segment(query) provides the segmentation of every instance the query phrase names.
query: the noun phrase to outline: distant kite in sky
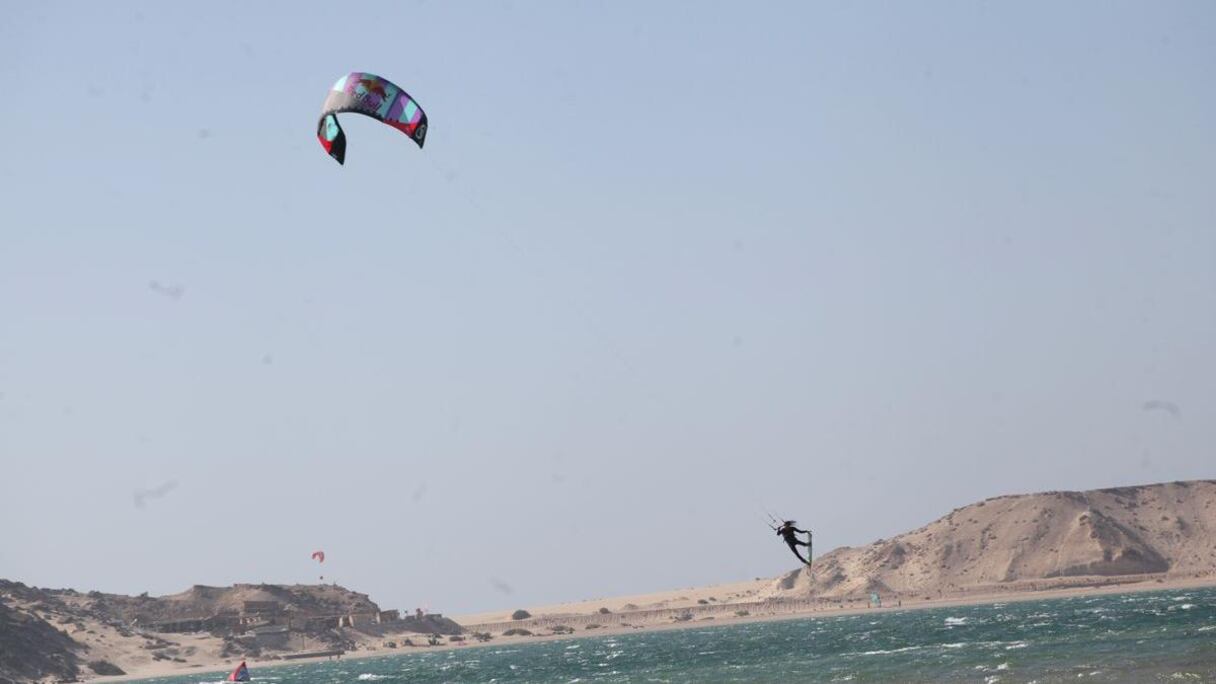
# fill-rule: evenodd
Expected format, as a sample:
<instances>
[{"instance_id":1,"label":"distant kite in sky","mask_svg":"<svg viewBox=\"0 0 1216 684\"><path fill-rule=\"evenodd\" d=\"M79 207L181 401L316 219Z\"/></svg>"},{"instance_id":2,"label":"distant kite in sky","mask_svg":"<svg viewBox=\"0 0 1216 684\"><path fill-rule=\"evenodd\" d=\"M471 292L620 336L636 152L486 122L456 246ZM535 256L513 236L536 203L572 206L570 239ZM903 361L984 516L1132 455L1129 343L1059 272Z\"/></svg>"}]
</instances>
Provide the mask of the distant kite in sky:
<instances>
[{"instance_id":1,"label":"distant kite in sky","mask_svg":"<svg viewBox=\"0 0 1216 684\"><path fill-rule=\"evenodd\" d=\"M311 559L316 560L320 564L324 564L326 556L324 550L315 550L311 555ZM324 575L320 575L319 579L323 582L324 580Z\"/></svg>"},{"instance_id":2,"label":"distant kite in sky","mask_svg":"<svg viewBox=\"0 0 1216 684\"><path fill-rule=\"evenodd\" d=\"M317 131L317 137L328 154L340 163L345 163L346 138L335 114L346 112L359 113L378 120L405 133L422 149L427 131L427 116L415 101L403 90L389 81L375 75L361 72L353 72L338 80L331 89L323 105Z\"/></svg>"},{"instance_id":3,"label":"distant kite in sky","mask_svg":"<svg viewBox=\"0 0 1216 684\"><path fill-rule=\"evenodd\" d=\"M174 480L170 480L154 488L145 490L136 490L133 495L135 506L138 508L145 508L145 502L149 499L161 498L177 487L178 483Z\"/></svg>"},{"instance_id":4,"label":"distant kite in sky","mask_svg":"<svg viewBox=\"0 0 1216 684\"><path fill-rule=\"evenodd\" d=\"M1142 407L1144 411L1149 411L1158 410L1166 412L1172 415L1176 419L1181 418L1181 414L1180 407L1175 403L1165 400L1150 400L1145 402Z\"/></svg>"}]
</instances>

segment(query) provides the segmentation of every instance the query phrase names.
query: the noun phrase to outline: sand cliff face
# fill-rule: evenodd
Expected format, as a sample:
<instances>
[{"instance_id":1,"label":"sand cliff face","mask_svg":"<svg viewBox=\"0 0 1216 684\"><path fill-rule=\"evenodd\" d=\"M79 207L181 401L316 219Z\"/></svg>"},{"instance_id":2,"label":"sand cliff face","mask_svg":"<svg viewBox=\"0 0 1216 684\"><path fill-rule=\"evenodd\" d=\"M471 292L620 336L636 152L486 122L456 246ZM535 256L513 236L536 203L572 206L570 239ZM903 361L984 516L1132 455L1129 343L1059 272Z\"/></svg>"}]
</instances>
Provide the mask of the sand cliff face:
<instances>
[{"instance_id":1,"label":"sand cliff face","mask_svg":"<svg viewBox=\"0 0 1216 684\"><path fill-rule=\"evenodd\" d=\"M955 510L921 528L863 547L842 547L817 558L811 571L802 568L778 578L767 593L771 596L801 596L844 597L876 592L886 595L952 595L980 589L1031 584L1037 588L1088 578L1113 578L1149 575L1172 577L1216 575L1216 481L1204 480L1074 492L1058 492L996 497Z\"/></svg>"},{"instance_id":2,"label":"sand cliff face","mask_svg":"<svg viewBox=\"0 0 1216 684\"><path fill-rule=\"evenodd\" d=\"M47 622L36 616L9 606L0 601L0 684L22 681L31 681L47 677L69 681L75 679L81 669L80 652L84 650L79 644Z\"/></svg>"}]
</instances>

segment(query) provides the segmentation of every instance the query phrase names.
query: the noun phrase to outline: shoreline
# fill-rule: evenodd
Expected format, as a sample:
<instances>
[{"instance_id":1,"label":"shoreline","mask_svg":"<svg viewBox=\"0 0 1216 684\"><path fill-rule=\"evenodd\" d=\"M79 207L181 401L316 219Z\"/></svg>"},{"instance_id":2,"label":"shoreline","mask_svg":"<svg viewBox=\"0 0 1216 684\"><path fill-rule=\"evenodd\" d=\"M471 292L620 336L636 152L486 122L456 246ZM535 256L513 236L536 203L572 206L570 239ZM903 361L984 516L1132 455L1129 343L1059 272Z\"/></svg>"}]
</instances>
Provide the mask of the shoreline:
<instances>
[{"instance_id":1,"label":"shoreline","mask_svg":"<svg viewBox=\"0 0 1216 684\"><path fill-rule=\"evenodd\" d=\"M1018 591L968 596L956 596L925 600L910 600L904 604L878 607L848 606L785 611L740 616L697 618L698 608L705 612L706 605L678 609L694 615L691 620L679 622L663 622L625 626L615 625L569 633L526 636L495 636L488 642L469 641L435 646L363 649L345 653L335 661L403 657L426 653L532 643L616 636L642 631L649 632L722 627L746 624L844 616L875 612L888 613L962 606L972 606L1103 595L1185 590L1216 586L1216 576L1160 581L1155 580L1102 586L1083 586L1033 591ZM83 677L82 682L129 682L149 679L192 675L225 677L240 660L190 667L151 666L117 676ZM289 659L246 659L251 670L333 661L332 657L320 656ZM559 623L574 618L594 617L594 614L542 614L531 620L518 621L535 625L534 619ZM462 626L469 634L481 625L475 623ZM711 606L715 610L741 605L724 603ZM772 608L781 608L781 602L772 602ZM627 612L613 614L617 617L628 616Z\"/></svg>"}]
</instances>

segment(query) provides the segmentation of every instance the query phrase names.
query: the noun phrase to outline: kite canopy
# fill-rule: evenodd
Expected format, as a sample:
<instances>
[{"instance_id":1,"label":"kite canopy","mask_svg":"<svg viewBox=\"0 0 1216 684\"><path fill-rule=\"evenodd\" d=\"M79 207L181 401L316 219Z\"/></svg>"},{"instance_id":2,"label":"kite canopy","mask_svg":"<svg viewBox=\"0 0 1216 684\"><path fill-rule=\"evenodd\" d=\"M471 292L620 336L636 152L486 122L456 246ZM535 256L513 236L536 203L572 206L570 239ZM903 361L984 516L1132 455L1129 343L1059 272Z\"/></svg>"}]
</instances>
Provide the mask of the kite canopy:
<instances>
[{"instance_id":1,"label":"kite canopy","mask_svg":"<svg viewBox=\"0 0 1216 684\"><path fill-rule=\"evenodd\" d=\"M318 550L311 553L311 558L319 562L323 563L325 559L325 554L323 550Z\"/></svg>"},{"instance_id":2,"label":"kite canopy","mask_svg":"<svg viewBox=\"0 0 1216 684\"><path fill-rule=\"evenodd\" d=\"M346 112L359 113L378 120L399 130L411 137L420 148L424 145L427 129L427 116L414 100L403 90L389 81L373 74L361 72L353 72L338 80L331 89L323 105L317 131L317 137L328 154L342 164L345 156L346 137L337 120L336 114Z\"/></svg>"}]
</instances>

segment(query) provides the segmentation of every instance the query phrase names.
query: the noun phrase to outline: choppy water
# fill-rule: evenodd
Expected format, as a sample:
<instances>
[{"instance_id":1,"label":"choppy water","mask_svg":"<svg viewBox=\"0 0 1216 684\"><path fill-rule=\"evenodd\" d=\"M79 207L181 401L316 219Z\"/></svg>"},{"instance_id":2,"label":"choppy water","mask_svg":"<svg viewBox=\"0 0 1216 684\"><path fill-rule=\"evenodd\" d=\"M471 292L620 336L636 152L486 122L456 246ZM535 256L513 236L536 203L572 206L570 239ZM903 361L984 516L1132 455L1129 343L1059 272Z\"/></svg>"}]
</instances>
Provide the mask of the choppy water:
<instances>
[{"instance_id":1,"label":"choppy water","mask_svg":"<svg viewBox=\"0 0 1216 684\"><path fill-rule=\"evenodd\" d=\"M276 684L316 684L484 682L986 682L1216 682L1216 588L1072 598L980 606L901 611L879 610L857 615L731 625L526 644L494 646L437 652L419 651L373 659L339 661L255 669L253 680ZM166 684L191 684L218 679L214 674L146 680Z\"/></svg>"}]
</instances>

